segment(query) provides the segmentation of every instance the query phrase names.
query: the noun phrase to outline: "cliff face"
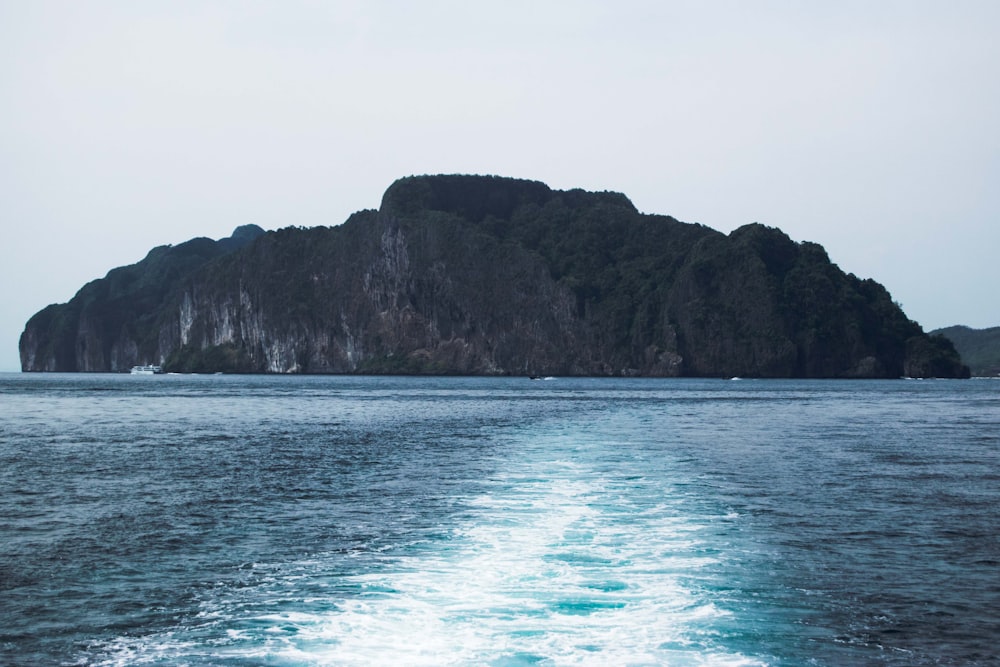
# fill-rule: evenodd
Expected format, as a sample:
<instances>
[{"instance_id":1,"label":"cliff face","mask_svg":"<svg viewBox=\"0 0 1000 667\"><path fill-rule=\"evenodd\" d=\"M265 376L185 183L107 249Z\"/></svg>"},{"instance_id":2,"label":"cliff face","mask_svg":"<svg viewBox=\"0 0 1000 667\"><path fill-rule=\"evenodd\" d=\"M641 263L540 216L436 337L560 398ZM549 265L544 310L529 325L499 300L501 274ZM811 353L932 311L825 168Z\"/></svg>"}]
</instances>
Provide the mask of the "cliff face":
<instances>
[{"instance_id":1,"label":"cliff face","mask_svg":"<svg viewBox=\"0 0 1000 667\"><path fill-rule=\"evenodd\" d=\"M140 263L114 269L104 278L85 284L68 304L49 305L29 320L19 343L22 371L126 371L136 363L149 363L159 359L157 351L161 344L169 344L160 329L162 316L180 282L213 260L242 248L264 233L257 225L247 225L237 229L230 238L217 241L205 238L197 238L176 246L155 247Z\"/></svg>"},{"instance_id":2,"label":"cliff face","mask_svg":"<svg viewBox=\"0 0 1000 667\"><path fill-rule=\"evenodd\" d=\"M68 304L47 307L29 321L20 343L23 370L123 370L137 363L159 363L178 371L319 372L701 376L833 377L962 376L965 372L953 350L930 339L894 305L884 287L842 273L816 244L796 244L778 230L751 224L728 235L667 217L639 214L623 194L552 190L540 183L491 177L441 176L402 179L389 188L378 211L361 211L337 228L288 229L218 242L203 239L151 252L145 260L84 287Z\"/></svg>"}]
</instances>

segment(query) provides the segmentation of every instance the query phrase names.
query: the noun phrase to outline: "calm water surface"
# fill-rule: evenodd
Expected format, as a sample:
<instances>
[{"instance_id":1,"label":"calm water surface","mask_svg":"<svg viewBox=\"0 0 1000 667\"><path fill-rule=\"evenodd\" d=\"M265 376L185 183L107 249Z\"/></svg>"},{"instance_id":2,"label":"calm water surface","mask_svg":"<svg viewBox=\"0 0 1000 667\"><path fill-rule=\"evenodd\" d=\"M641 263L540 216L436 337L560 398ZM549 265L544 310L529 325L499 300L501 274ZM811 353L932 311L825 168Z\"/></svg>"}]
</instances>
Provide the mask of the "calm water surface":
<instances>
[{"instance_id":1,"label":"calm water surface","mask_svg":"<svg viewBox=\"0 0 1000 667\"><path fill-rule=\"evenodd\" d=\"M996 381L779 381L201 376L36 375L0 374L0 665L1000 665L1000 383Z\"/></svg>"}]
</instances>

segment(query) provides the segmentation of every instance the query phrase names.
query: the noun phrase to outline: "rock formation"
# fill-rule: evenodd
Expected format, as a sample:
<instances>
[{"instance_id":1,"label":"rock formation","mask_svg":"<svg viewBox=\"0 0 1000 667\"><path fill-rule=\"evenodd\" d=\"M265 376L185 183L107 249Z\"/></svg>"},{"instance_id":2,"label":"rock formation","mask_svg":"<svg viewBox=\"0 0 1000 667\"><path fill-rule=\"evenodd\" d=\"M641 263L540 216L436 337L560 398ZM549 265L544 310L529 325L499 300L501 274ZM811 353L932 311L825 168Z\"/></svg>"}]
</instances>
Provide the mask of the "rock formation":
<instances>
[{"instance_id":1,"label":"rock formation","mask_svg":"<svg viewBox=\"0 0 1000 667\"><path fill-rule=\"evenodd\" d=\"M554 190L538 182L481 176L425 176L400 179L387 190L378 210L360 211L338 227L289 228L267 233L249 226L223 241L196 239L177 246L156 248L142 261L86 285L69 303L50 306L30 319L19 343L23 371L123 371L138 363L159 363L169 370L290 373L403 373L794 377L965 376L968 372L947 340L929 337L903 313L880 284L843 273L817 244L794 242L779 230L752 223L726 235L703 226L638 212L624 194Z\"/></svg>"}]
</instances>

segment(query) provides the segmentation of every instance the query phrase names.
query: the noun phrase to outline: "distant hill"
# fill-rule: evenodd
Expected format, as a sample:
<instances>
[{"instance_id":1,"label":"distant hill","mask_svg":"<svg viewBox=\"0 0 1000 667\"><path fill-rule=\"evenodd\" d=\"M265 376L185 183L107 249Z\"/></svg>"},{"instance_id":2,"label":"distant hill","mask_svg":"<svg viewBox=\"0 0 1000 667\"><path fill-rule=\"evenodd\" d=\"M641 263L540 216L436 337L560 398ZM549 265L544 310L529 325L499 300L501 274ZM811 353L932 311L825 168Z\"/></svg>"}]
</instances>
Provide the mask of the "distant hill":
<instances>
[{"instance_id":1,"label":"distant hill","mask_svg":"<svg viewBox=\"0 0 1000 667\"><path fill-rule=\"evenodd\" d=\"M883 285L842 272L816 243L796 243L778 229L751 223L727 235L703 226L638 212L626 196L614 192L558 191L538 182L487 176L424 176L399 179L385 192L379 209L357 212L340 226L243 232L219 243L204 239L153 250L146 259L84 286L69 303L47 307L29 320L19 343L23 371L124 371L136 363L159 363L175 371L505 374L749 377L961 377L969 374L948 339L929 337L897 307Z\"/></svg>"},{"instance_id":2,"label":"distant hill","mask_svg":"<svg viewBox=\"0 0 1000 667\"><path fill-rule=\"evenodd\" d=\"M931 335L942 335L951 341L963 360L970 368L973 375L983 377L1000 375L1000 327L994 327L983 329L975 329L965 326L958 325L932 331Z\"/></svg>"}]
</instances>

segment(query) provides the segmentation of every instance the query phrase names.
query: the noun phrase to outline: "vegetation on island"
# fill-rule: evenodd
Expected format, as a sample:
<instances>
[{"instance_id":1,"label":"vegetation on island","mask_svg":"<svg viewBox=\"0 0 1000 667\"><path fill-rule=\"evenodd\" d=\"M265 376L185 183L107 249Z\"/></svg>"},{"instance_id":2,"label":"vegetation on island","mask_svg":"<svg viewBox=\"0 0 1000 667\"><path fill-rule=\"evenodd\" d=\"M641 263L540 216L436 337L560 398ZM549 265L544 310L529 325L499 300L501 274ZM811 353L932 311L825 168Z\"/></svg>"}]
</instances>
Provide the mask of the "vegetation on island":
<instances>
[{"instance_id":1,"label":"vegetation on island","mask_svg":"<svg viewBox=\"0 0 1000 667\"><path fill-rule=\"evenodd\" d=\"M134 363L159 363L181 372L299 372L796 377L961 377L969 374L948 339L930 337L905 315L880 283L842 272L816 243L796 243L777 229L754 223L727 234L665 216L639 213L625 195L611 192L557 191L535 181L476 176L423 176L400 179L385 192L379 210L360 211L338 227L289 228L267 233L254 229L217 243L204 238L152 251L145 260L85 286L70 303L48 307L30 320L20 342L23 370L125 370Z\"/></svg>"},{"instance_id":2,"label":"vegetation on island","mask_svg":"<svg viewBox=\"0 0 1000 667\"><path fill-rule=\"evenodd\" d=\"M962 359L970 368L973 375L980 377L995 377L1000 376L1000 327L994 327L982 329L976 329L966 326L957 325L935 330L931 332L932 337L937 336L946 338L960 354Z\"/></svg>"}]
</instances>

